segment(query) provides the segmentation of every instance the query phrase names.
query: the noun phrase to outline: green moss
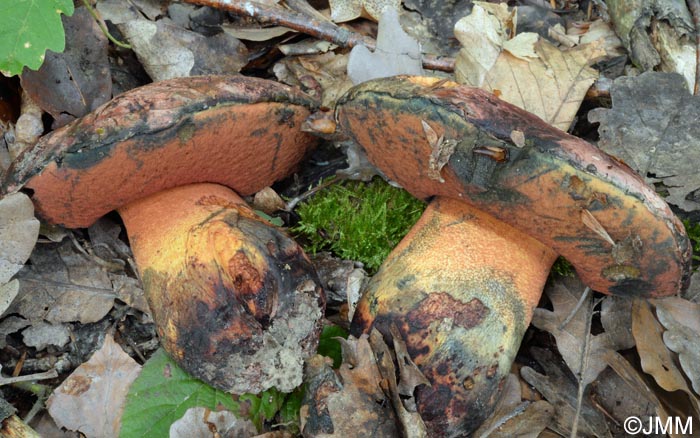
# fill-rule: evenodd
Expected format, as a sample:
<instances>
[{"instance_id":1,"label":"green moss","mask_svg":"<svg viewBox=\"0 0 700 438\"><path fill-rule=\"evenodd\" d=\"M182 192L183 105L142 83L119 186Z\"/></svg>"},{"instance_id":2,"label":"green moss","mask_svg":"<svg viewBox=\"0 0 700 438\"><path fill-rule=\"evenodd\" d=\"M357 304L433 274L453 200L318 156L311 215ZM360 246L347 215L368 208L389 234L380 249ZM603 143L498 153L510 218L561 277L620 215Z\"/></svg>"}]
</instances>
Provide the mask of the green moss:
<instances>
[{"instance_id":1,"label":"green moss","mask_svg":"<svg viewBox=\"0 0 700 438\"><path fill-rule=\"evenodd\" d=\"M348 182L336 184L320 192L296 209L301 219L292 231L309 242L304 248L312 254L327 249L342 258L361 261L369 272L373 273L419 218L425 207L424 203L414 198L405 191L391 186L378 177L369 183L357 182Z\"/></svg>"},{"instance_id":2,"label":"green moss","mask_svg":"<svg viewBox=\"0 0 700 438\"><path fill-rule=\"evenodd\" d=\"M573 266L569 261L562 257L558 257L551 269L550 275L555 274L561 276L573 276L575 272Z\"/></svg>"},{"instance_id":3,"label":"green moss","mask_svg":"<svg viewBox=\"0 0 700 438\"><path fill-rule=\"evenodd\" d=\"M688 220L683 220L684 225L692 246L693 252L693 261L696 263L700 261L700 223L692 223Z\"/></svg>"}]
</instances>

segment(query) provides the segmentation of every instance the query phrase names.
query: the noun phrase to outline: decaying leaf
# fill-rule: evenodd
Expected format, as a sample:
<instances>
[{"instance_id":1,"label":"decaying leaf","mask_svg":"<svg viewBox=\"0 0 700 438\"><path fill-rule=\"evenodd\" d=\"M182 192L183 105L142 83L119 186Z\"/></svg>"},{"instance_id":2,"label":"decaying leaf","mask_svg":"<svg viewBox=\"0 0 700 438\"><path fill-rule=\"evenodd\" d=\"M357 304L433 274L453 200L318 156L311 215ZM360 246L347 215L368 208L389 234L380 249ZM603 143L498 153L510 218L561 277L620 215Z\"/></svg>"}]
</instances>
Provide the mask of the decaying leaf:
<instances>
[{"instance_id":1,"label":"decaying leaf","mask_svg":"<svg viewBox=\"0 0 700 438\"><path fill-rule=\"evenodd\" d=\"M554 413L554 407L546 401L542 400L532 402L522 401L520 381L516 375L510 373L506 378L501 397L492 415L472 434L476 438L507 438L511 437L526 438L537 438L542 431L548 426Z\"/></svg>"},{"instance_id":2,"label":"decaying leaf","mask_svg":"<svg viewBox=\"0 0 700 438\"><path fill-rule=\"evenodd\" d=\"M86 7L77 7L73 16L63 19L66 33L66 50L61 53L47 52L45 61L38 71L25 70L22 76L22 87L43 109L55 118L54 127L60 127L77 118L83 116L109 100L112 93L112 82L107 54L108 40Z\"/></svg>"},{"instance_id":3,"label":"decaying leaf","mask_svg":"<svg viewBox=\"0 0 700 438\"><path fill-rule=\"evenodd\" d=\"M359 340L351 337L347 340L342 340L343 362L337 373L332 369L330 359L317 355L307 361L307 388L300 413L303 436L310 438L345 437L370 438L380 436L392 437L398 435L396 419L390 400L383 391L386 384L383 380L367 337L363 336Z\"/></svg>"},{"instance_id":4,"label":"decaying leaf","mask_svg":"<svg viewBox=\"0 0 700 438\"><path fill-rule=\"evenodd\" d=\"M500 98L537 115L554 126L564 130L568 130L588 89L598 76L597 72L589 66L605 55L602 42L597 41L586 45L580 45L565 51L558 48L535 34L522 33L508 39L506 30L513 26L508 15L489 13L488 17L481 17L476 23L466 27L459 21L455 27L455 34L462 44L455 66L455 74L458 82L481 88L498 94ZM489 53L484 54L484 45L475 44L473 39L484 40L479 34L491 35L488 40ZM471 20L467 16L461 20ZM473 14L478 10L475 6Z\"/></svg>"},{"instance_id":5,"label":"decaying leaf","mask_svg":"<svg viewBox=\"0 0 700 438\"><path fill-rule=\"evenodd\" d=\"M349 21L364 16L374 19L375 21L379 21L382 14L386 9L391 9L397 11L401 4L401 0L329 0L329 4L331 9L331 20L337 23Z\"/></svg>"},{"instance_id":6,"label":"decaying leaf","mask_svg":"<svg viewBox=\"0 0 700 438\"><path fill-rule=\"evenodd\" d=\"M398 74L423 75L420 44L402 30L397 11L393 9L386 9L379 22L376 50L372 53L363 45L354 46L348 60L348 77L356 84L377 78L393 76Z\"/></svg>"},{"instance_id":7,"label":"decaying leaf","mask_svg":"<svg viewBox=\"0 0 700 438\"><path fill-rule=\"evenodd\" d=\"M560 368L560 363L549 350L531 348L532 355L547 374L543 375L528 367L523 367L520 374L528 383L536 388L555 408L554 422L548 427L563 436L569 436L576 416L577 396L577 385L565 375L566 371ZM584 397L581 410L578 420L578 431L585 436L605 437L612 438L604 417L602 413L591 405Z\"/></svg>"},{"instance_id":8,"label":"decaying leaf","mask_svg":"<svg viewBox=\"0 0 700 438\"><path fill-rule=\"evenodd\" d=\"M70 339L70 333L65 324L53 324L41 321L33 324L22 332L23 340L27 346L36 348L39 351L44 350L49 344L60 348L67 344Z\"/></svg>"},{"instance_id":9,"label":"decaying leaf","mask_svg":"<svg viewBox=\"0 0 700 438\"><path fill-rule=\"evenodd\" d=\"M698 400L689 387L682 373L677 367L669 349L665 345L663 339L663 329L652 313L649 304L642 300L635 300L633 307L633 323L632 328L641 362L642 369L647 373L653 376L658 385L665 390L671 392L680 390L686 393L698 412Z\"/></svg>"},{"instance_id":10,"label":"decaying leaf","mask_svg":"<svg viewBox=\"0 0 700 438\"><path fill-rule=\"evenodd\" d=\"M353 85L347 76L347 68L348 56L344 54L337 54L330 51L323 54L286 57L273 66L273 70L278 80L292 86L298 86L308 94L321 100L323 106L332 107L339 97L345 93Z\"/></svg>"},{"instance_id":11,"label":"decaying leaf","mask_svg":"<svg viewBox=\"0 0 700 438\"><path fill-rule=\"evenodd\" d=\"M585 287L576 277L564 277L558 279L544 290L552 303L555 310L551 311L540 308L535 309L532 323L539 329L548 331L556 338L557 347L568 366L575 375L581 373L584 386L590 384L607 365L602 358L611 347L607 334L603 333L595 336L587 332L588 320L591 316L587 311L587 305L582 305L577 310L577 305ZM587 338L590 338L589 353L587 358L582 356ZM584 366L582 370L582 358Z\"/></svg>"},{"instance_id":12,"label":"decaying leaf","mask_svg":"<svg viewBox=\"0 0 700 438\"><path fill-rule=\"evenodd\" d=\"M440 174L441 169L445 166L454 152L457 144L456 140L445 140L443 136L439 136L430 125L423 121L421 121L427 140L432 150L428 163L428 169L427 174L429 178L444 183L445 181Z\"/></svg>"},{"instance_id":13,"label":"decaying leaf","mask_svg":"<svg viewBox=\"0 0 700 438\"><path fill-rule=\"evenodd\" d=\"M8 310L32 321L45 320L52 323L79 321L83 323L96 322L103 318L113 306L115 295L112 282L107 272L99 265L74 249L72 242L68 241L61 244L41 245L34 250L30 259L32 263L24 268L17 276L20 283L20 288L18 296Z\"/></svg>"},{"instance_id":14,"label":"decaying leaf","mask_svg":"<svg viewBox=\"0 0 700 438\"><path fill-rule=\"evenodd\" d=\"M33 202L23 193L14 193L0 200L0 285L7 283L22 267L30 255L38 237L40 223L34 216Z\"/></svg>"},{"instance_id":15,"label":"decaying leaf","mask_svg":"<svg viewBox=\"0 0 700 438\"><path fill-rule=\"evenodd\" d=\"M679 361L683 371L690 381L696 394L700 394L700 305L677 297L670 297L662 300L655 300L657 317L666 330L663 334L663 339L668 348L678 354Z\"/></svg>"},{"instance_id":16,"label":"decaying leaf","mask_svg":"<svg viewBox=\"0 0 700 438\"><path fill-rule=\"evenodd\" d=\"M247 63L247 50L241 42L224 32L208 37L180 28L165 18L155 22L143 19L129 21L118 26L133 48L146 71L153 80L162 80L170 78L206 74L230 74L239 70ZM222 57L220 53L227 53L227 57Z\"/></svg>"},{"instance_id":17,"label":"decaying leaf","mask_svg":"<svg viewBox=\"0 0 700 438\"><path fill-rule=\"evenodd\" d=\"M696 163L700 161L700 148L696 147L700 140L700 98L690 94L681 75L666 73L648 72L635 77L621 77L615 80L611 89L612 109L597 108L589 113L589 121L600 123L599 131L600 135L599 147L608 153L618 157L643 176L651 183L662 181L668 190L667 202L678 206L687 211L692 211L700 208L700 178Z\"/></svg>"},{"instance_id":18,"label":"decaying leaf","mask_svg":"<svg viewBox=\"0 0 700 438\"><path fill-rule=\"evenodd\" d=\"M67 429L79 431L89 437L118 437L121 421L121 413L129 387L140 372L141 367L122 350L109 333L105 338L103 345L88 361L77 368L53 393L47 403L49 412L58 425Z\"/></svg>"},{"instance_id":19,"label":"decaying leaf","mask_svg":"<svg viewBox=\"0 0 700 438\"><path fill-rule=\"evenodd\" d=\"M623 350L631 348L635 345L631 330L632 324L632 308L633 300L626 297L610 296L606 296L602 303L601 314L600 313L601 322L610 342L612 350Z\"/></svg>"},{"instance_id":20,"label":"decaying leaf","mask_svg":"<svg viewBox=\"0 0 700 438\"><path fill-rule=\"evenodd\" d=\"M213 411L203 407L193 407L186 411L183 417L173 423L170 428L169 435L170 438L210 437L216 437L220 436L225 437L248 438L257 434L257 430L251 421L247 419L238 419L234 413L225 410L219 411Z\"/></svg>"}]
</instances>

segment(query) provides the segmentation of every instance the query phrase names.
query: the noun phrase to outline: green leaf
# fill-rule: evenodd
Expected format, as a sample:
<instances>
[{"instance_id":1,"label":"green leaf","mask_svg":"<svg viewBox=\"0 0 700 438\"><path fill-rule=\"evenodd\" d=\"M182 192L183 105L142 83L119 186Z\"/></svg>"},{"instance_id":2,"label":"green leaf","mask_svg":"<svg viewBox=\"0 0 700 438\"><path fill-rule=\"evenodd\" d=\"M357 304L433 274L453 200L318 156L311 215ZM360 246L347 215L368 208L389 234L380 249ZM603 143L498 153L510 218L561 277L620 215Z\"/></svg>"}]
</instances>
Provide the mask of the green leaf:
<instances>
[{"instance_id":1,"label":"green leaf","mask_svg":"<svg viewBox=\"0 0 700 438\"><path fill-rule=\"evenodd\" d=\"M65 48L65 35L61 19L61 14L72 15L74 10L73 0L2 0L0 6L0 73L9 77L20 73L25 65L34 70L38 69L44 61L46 49L61 53Z\"/></svg>"},{"instance_id":2,"label":"green leaf","mask_svg":"<svg viewBox=\"0 0 700 438\"><path fill-rule=\"evenodd\" d=\"M182 417L188 408L195 407L204 407L214 410L222 408L238 414L239 404L232 395L213 388L203 382L192 377L179 367L160 348L145 364L140 375L131 386L122 418L120 438L149 437L168 437L171 423Z\"/></svg>"},{"instance_id":3,"label":"green leaf","mask_svg":"<svg viewBox=\"0 0 700 438\"><path fill-rule=\"evenodd\" d=\"M342 362L342 352L340 342L335 338L339 337L346 338L348 337L348 332L339 326L329 325L324 327L320 337L317 353L319 354L333 359L333 368L339 368Z\"/></svg>"},{"instance_id":4,"label":"green leaf","mask_svg":"<svg viewBox=\"0 0 700 438\"><path fill-rule=\"evenodd\" d=\"M260 429L265 421L273 419L276 414L280 409L285 399L287 394L273 388L258 395L245 394L240 397L241 404L246 402L251 403L247 408L243 407L243 411L250 420Z\"/></svg>"}]
</instances>

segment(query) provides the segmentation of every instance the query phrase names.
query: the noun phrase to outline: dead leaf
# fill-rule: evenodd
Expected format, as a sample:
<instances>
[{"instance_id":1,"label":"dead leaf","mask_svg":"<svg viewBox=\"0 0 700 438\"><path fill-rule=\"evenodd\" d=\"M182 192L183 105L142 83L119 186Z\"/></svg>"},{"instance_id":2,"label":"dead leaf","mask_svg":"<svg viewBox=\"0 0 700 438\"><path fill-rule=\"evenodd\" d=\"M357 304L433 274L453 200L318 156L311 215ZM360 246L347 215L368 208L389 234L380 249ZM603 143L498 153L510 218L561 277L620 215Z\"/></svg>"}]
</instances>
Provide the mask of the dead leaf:
<instances>
[{"instance_id":1,"label":"dead leaf","mask_svg":"<svg viewBox=\"0 0 700 438\"><path fill-rule=\"evenodd\" d=\"M445 140L443 136L439 136L425 121L421 120L422 126L428 142L431 148L431 154L429 158L427 176L432 179L444 183L445 181L440 174L441 169L446 165L454 152L458 141L452 140Z\"/></svg>"},{"instance_id":2,"label":"dead leaf","mask_svg":"<svg viewBox=\"0 0 700 438\"><path fill-rule=\"evenodd\" d=\"M24 193L15 193L6 196L0 200L0 285L7 283L22 267L31 254L38 237L39 229L39 222L34 216L33 202Z\"/></svg>"},{"instance_id":3,"label":"dead leaf","mask_svg":"<svg viewBox=\"0 0 700 438\"><path fill-rule=\"evenodd\" d=\"M571 317L585 288L576 277L565 277L556 279L544 290L554 306L554 311L539 308L535 309L532 324L538 328L549 332L555 337L558 349L568 366L575 375L582 374L582 382L585 386L591 383L607 365L602 358L611 347L610 341L607 334L591 335L587 332L588 320L591 316L586 310L586 305L581 305L572 317ZM583 358L586 365L582 370L582 354L584 350L586 338L590 336L590 341L588 358ZM565 325L561 324L568 319Z\"/></svg>"},{"instance_id":4,"label":"dead leaf","mask_svg":"<svg viewBox=\"0 0 700 438\"><path fill-rule=\"evenodd\" d=\"M689 388L683 375L677 367L669 350L663 342L663 329L652 313L648 303L639 299L634 301L633 310L633 323L632 328L641 362L642 369L647 373L653 376L659 386L669 392L680 390L686 393L695 407L696 412L700 413L698 400Z\"/></svg>"},{"instance_id":5,"label":"dead leaf","mask_svg":"<svg viewBox=\"0 0 700 438\"><path fill-rule=\"evenodd\" d=\"M373 79L392 76L399 74L414 75L423 75L420 45L403 30L399 21L398 12L393 9L386 9L379 22L377 41L375 52L371 52L363 45L355 46L350 53L348 61L348 75L354 84L358 84Z\"/></svg>"},{"instance_id":6,"label":"dead leaf","mask_svg":"<svg viewBox=\"0 0 700 438\"><path fill-rule=\"evenodd\" d=\"M266 187L254 194L253 207L269 215L274 213L279 210L284 210L286 207L285 203L275 190L270 187Z\"/></svg>"},{"instance_id":7,"label":"dead leaf","mask_svg":"<svg viewBox=\"0 0 700 438\"><path fill-rule=\"evenodd\" d=\"M378 367L382 376L387 383L389 395L401 426L404 438L425 438L427 434L426 426L417 410L414 395L414 388L422 384L429 384L427 380L408 356L405 345L398 333L395 326L392 327L393 344L398 357L400 384L396 381L396 368L394 364L394 359L380 332L376 329L371 330L369 341L374 353ZM402 365L402 361L407 361Z\"/></svg>"},{"instance_id":8,"label":"dead leaf","mask_svg":"<svg viewBox=\"0 0 700 438\"><path fill-rule=\"evenodd\" d=\"M53 324L42 321L33 324L22 332L23 340L27 346L36 348L38 352L50 345L60 348L66 345L70 340L70 332L68 328L65 324Z\"/></svg>"},{"instance_id":9,"label":"dead leaf","mask_svg":"<svg viewBox=\"0 0 700 438\"><path fill-rule=\"evenodd\" d=\"M549 428L554 430L563 436L569 436L571 431L575 415L577 403L577 385L565 375L566 371L560 368L560 361L556 360L553 354L547 350L532 347L531 353L546 373L546 375L539 374L530 367L523 367L520 374L528 383L536 388L555 408L554 424L549 424ZM578 423L578 432L587 436L612 438L604 417L601 412L594 408L586 398L584 397Z\"/></svg>"},{"instance_id":10,"label":"dead leaf","mask_svg":"<svg viewBox=\"0 0 700 438\"><path fill-rule=\"evenodd\" d=\"M600 316L603 327L608 336L612 350L623 350L632 348L635 344L631 329L632 325L632 308L633 300L626 297L610 296L606 296L602 303L602 307Z\"/></svg>"},{"instance_id":11,"label":"dead leaf","mask_svg":"<svg viewBox=\"0 0 700 438\"><path fill-rule=\"evenodd\" d=\"M130 43L149 76L155 81L176 77L209 74L229 74L239 71L247 62L247 50L241 42L224 32L208 37L178 27L168 19L162 19L154 23L144 19L139 19L126 22L117 26Z\"/></svg>"},{"instance_id":12,"label":"dead leaf","mask_svg":"<svg viewBox=\"0 0 700 438\"><path fill-rule=\"evenodd\" d=\"M700 149L695 146L700 140L700 97L690 95L682 76L675 74L648 72L635 77L622 77L615 80L611 89L612 109L599 108L591 111L588 117L592 123L600 123L599 132L600 136L599 147L622 160L651 183L662 181L669 193L665 200L689 212L700 208L700 175L695 164L700 161Z\"/></svg>"},{"instance_id":13,"label":"dead leaf","mask_svg":"<svg viewBox=\"0 0 700 438\"><path fill-rule=\"evenodd\" d=\"M331 20L337 23L350 21L363 16L371 18L375 21L379 21L382 14L386 9L398 10L402 1L398 0L329 0L329 4L331 9Z\"/></svg>"},{"instance_id":14,"label":"dead leaf","mask_svg":"<svg viewBox=\"0 0 700 438\"><path fill-rule=\"evenodd\" d=\"M333 107L338 99L353 85L347 76L348 55L337 54L331 51L323 54L288 57L284 58L272 68L278 80L289 85L299 87L308 94L321 100L322 106Z\"/></svg>"},{"instance_id":15,"label":"dead leaf","mask_svg":"<svg viewBox=\"0 0 700 438\"><path fill-rule=\"evenodd\" d=\"M52 115L55 120L53 127L57 128L90 112L112 98L112 83L109 62L107 54L108 40L89 12L86 7L77 7L72 16L63 18L66 35L66 49L61 53L47 52L44 62L38 71L26 70L21 75L22 87L41 108Z\"/></svg>"},{"instance_id":16,"label":"dead leaf","mask_svg":"<svg viewBox=\"0 0 700 438\"><path fill-rule=\"evenodd\" d=\"M115 294L110 278L102 267L75 250L70 241L61 244L41 245L35 249L30 259L32 263L24 268L17 276L20 283L20 290L18 296L8 310L32 321L45 320L52 323L79 321L83 323L89 323L99 321L109 312L113 305Z\"/></svg>"},{"instance_id":17,"label":"dead leaf","mask_svg":"<svg viewBox=\"0 0 700 438\"><path fill-rule=\"evenodd\" d=\"M559 129L568 130L588 89L598 76L597 72L589 66L605 55L602 42L595 42L563 51L535 34L521 33L510 39L505 38L506 31L512 25L506 15L489 13L487 17L481 17L475 25L465 29L462 22L470 17L465 17L456 25L455 34L463 45L456 60L455 73L458 82L481 88L498 94L500 98L535 114ZM484 41L478 34L488 34L488 53L484 53L484 44L475 44L473 40ZM476 6L472 14L477 13Z\"/></svg>"},{"instance_id":18,"label":"dead leaf","mask_svg":"<svg viewBox=\"0 0 700 438\"><path fill-rule=\"evenodd\" d=\"M176 421L172 423L169 433L169 438L218 437L226 437L247 438L252 437L258 433L254 425L250 420L237 418L235 414L229 411L212 411L203 407L194 407L188 409L182 417Z\"/></svg>"},{"instance_id":19,"label":"dead leaf","mask_svg":"<svg viewBox=\"0 0 700 438\"><path fill-rule=\"evenodd\" d=\"M85 363L81 365L55 390L48 400L47 405L49 412L58 425L71 430L80 431L88 437L118 437L121 423L121 412L130 386L142 368L122 350L110 334L107 334L102 347Z\"/></svg>"},{"instance_id":20,"label":"dead leaf","mask_svg":"<svg viewBox=\"0 0 700 438\"><path fill-rule=\"evenodd\" d=\"M302 434L308 438L346 437L369 438L380 436L393 437L398 435L395 416L389 399L382 390L385 385L366 335L358 339L351 337L342 341L343 362L337 372L331 368L332 360L317 355L307 361L307 388L300 413Z\"/></svg>"},{"instance_id":21,"label":"dead leaf","mask_svg":"<svg viewBox=\"0 0 700 438\"><path fill-rule=\"evenodd\" d=\"M680 365L691 383L696 394L700 393L700 305L677 297L669 297L665 299L654 300L658 319L667 330L663 333L663 339L668 348L678 354Z\"/></svg>"},{"instance_id":22,"label":"dead leaf","mask_svg":"<svg viewBox=\"0 0 700 438\"><path fill-rule=\"evenodd\" d=\"M518 377L512 373L506 377L500 400L496 405L493 414L472 434L476 438L507 438L511 437L526 438L537 438L542 431L548 426L554 413L554 407L546 401L524 402L521 397L521 386Z\"/></svg>"}]
</instances>

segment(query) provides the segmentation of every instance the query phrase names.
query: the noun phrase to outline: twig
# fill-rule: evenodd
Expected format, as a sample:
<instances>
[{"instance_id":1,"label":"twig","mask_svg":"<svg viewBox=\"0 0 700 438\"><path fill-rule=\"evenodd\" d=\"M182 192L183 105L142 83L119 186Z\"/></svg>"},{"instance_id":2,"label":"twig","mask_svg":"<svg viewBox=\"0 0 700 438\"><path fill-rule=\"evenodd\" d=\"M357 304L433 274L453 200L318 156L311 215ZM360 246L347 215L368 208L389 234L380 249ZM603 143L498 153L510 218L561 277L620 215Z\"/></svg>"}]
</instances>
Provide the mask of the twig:
<instances>
[{"instance_id":1,"label":"twig","mask_svg":"<svg viewBox=\"0 0 700 438\"><path fill-rule=\"evenodd\" d=\"M581 297L590 297L586 314L586 326L584 347L581 353L577 378L578 382L577 403L570 436L572 438L577 438L577 433L578 425L581 413L584 393L586 385L583 378L586 369L588 364L591 342L591 330L593 310L596 304L590 295L590 288L586 287ZM577 305L577 306L581 303L581 299Z\"/></svg>"},{"instance_id":2,"label":"twig","mask_svg":"<svg viewBox=\"0 0 700 438\"><path fill-rule=\"evenodd\" d=\"M109 31L104 24L103 20L101 18L90 4L88 0L82 0L85 7L95 20L103 33L111 42L120 47L128 49L132 48L130 44L121 42L114 37Z\"/></svg>"},{"instance_id":3,"label":"twig","mask_svg":"<svg viewBox=\"0 0 700 438\"><path fill-rule=\"evenodd\" d=\"M330 186L340 181L345 178L338 178L336 175L327 179L322 183L291 199L285 206L285 211L292 211L296 206L300 202L304 200L317 192Z\"/></svg>"},{"instance_id":4,"label":"twig","mask_svg":"<svg viewBox=\"0 0 700 438\"><path fill-rule=\"evenodd\" d=\"M687 6L692 16L695 29L696 49L696 64L695 81L693 94L697 96L700 89L699 81L700 83L700 0L686 0Z\"/></svg>"},{"instance_id":5,"label":"twig","mask_svg":"<svg viewBox=\"0 0 700 438\"><path fill-rule=\"evenodd\" d=\"M563 322L559 325L558 329L563 330L570 322L577 313L582 305L584 303L591 291L590 287L586 287L583 292L579 300L573 310L569 314Z\"/></svg>"},{"instance_id":6,"label":"twig","mask_svg":"<svg viewBox=\"0 0 700 438\"><path fill-rule=\"evenodd\" d=\"M253 1L219 0L183 0L187 3L211 7L254 18L262 24L269 24L283 26L319 39L331 42L341 47L353 47L360 44L371 50L376 49L376 40L339 26L330 21L323 21L311 16L277 6L269 6ZM449 72L454 71L455 59L425 54L422 59L423 66L428 69Z\"/></svg>"},{"instance_id":7,"label":"twig","mask_svg":"<svg viewBox=\"0 0 700 438\"><path fill-rule=\"evenodd\" d=\"M38 380L50 379L58 377L58 373L55 369L51 369L51 370L44 372L21 376L13 377L8 377L0 376L0 386L2 386L19 382Z\"/></svg>"}]
</instances>

